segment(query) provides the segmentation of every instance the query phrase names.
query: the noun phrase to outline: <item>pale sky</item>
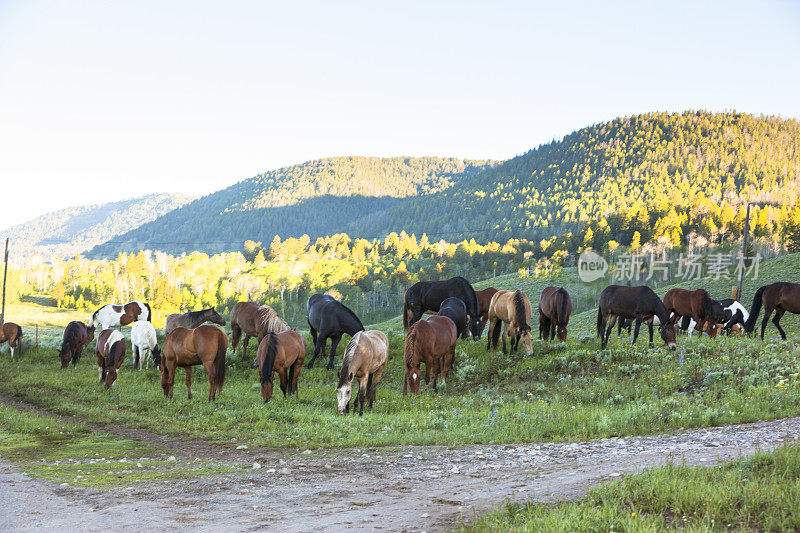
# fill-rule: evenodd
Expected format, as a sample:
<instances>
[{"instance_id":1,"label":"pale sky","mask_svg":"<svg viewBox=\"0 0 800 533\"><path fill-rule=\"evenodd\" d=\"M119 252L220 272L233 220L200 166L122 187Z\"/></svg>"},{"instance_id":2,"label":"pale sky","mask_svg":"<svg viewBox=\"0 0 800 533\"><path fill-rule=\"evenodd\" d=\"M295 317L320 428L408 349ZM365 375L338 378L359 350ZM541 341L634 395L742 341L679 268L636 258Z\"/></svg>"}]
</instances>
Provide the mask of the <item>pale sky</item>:
<instances>
[{"instance_id":1,"label":"pale sky","mask_svg":"<svg viewBox=\"0 0 800 533\"><path fill-rule=\"evenodd\" d=\"M322 157L342 155L425 155L505 159L592 123L646 111L726 110L800 117L800 2L732 1L530 2L323 2L81 1L41 2L0 0L0 180L3 184L0 229L62 207L119 200L154 192L207 194L267 170Z\"/></svg>"}]
</instances>

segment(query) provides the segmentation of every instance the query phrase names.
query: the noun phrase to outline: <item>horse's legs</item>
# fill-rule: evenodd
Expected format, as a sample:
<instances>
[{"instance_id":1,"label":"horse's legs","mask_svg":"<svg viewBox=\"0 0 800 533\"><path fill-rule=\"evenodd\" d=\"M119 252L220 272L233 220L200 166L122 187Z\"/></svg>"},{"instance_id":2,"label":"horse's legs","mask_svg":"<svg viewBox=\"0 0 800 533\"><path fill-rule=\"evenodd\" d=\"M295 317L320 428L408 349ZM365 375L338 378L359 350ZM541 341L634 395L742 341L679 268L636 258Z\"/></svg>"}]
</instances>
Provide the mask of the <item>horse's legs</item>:
<instances>
[{"instance_id":1,"label":"horse's legs","mask_svg":"<svg viewBox=\"0 0 800 533\"><path fill-rule=\"evenodd\" d=\"M508 326L505 326L502 335L502 351L504 355L507 354L506 341L506 336L508 335L509 331L509 330Z\"/></svg>"},{"instance_id":2,"label":"horse's legs","mask_svg":"<svg viewBox=\"0 0 800 533\"><path fill-rule=\"evenodd\" d=\"M486 349L488 352L491 348L491 344L492 340L493 332L495 325L496 318L489 318L487 322L487 330L486 328L487 336L487 340Z\"/></svg>"},{"instance_id":3,"label":"horse's legs","mask_svg":"<svg viewBox=\"0 0 800 533\"><path fill-rule=\"evenodd\" d=\"M316 340L312 357L307 366L307 368L311 369L316 359L321 352L324 352L324 348L327 341L327 336L324 334L319 334Z\"/></svg>"},{"instance_id":4,"label":"horse's legs","mask_svg":"<svg viewBox=\"0 0 800 533\"><path fill-rule=\"evenodd\" d=\"M241 337L241 329L239 325L233 322L231 325L232 332L231 341L231 351L235 354L237 348Z\"/></svg>"},{"instance_id":5,"label":"horse's legs","mask_svg":"<svg viewBox=\"0 0 800 533\"><path fill-rule=\"evenodd\" d=\"M368 381L369 388L368 392L369 406L370 411L372 409L376 394L377 385L380 381L383 372L383 368L380 369L371 374Z\"/></svg>"},{"instance_id":6,"label":"horse's legs","mask_svg":"<svg viewBox=\"0 0 800 533\"><path fill-rule=\"evenodd\" d=\"M203 368L209 380L209 401L213 401L215 398L217 390L217 384L216 371L213 360L208 361L203 363ZM187 377L189 372L192 367L190 365L187 369ZM188 397L191 398L191 393Z\"/></svg>"},{"instance_id":7,"label":"horse's legs","mask_svg":"<svg viewBox=\"0 0 800 533\"><path fill-rule=\"evenodd\" d=\"M304 358L301 356L296 359L292 366L291 376L292 376L290 389L290 393L297 394L297 386L300 372L303 364Z\"/></svg>"},{"instance_id":8,"label":"horse's legs","mask_svg":"<svg viewBox=\"0 0 800 533\"><path fill-rule=\"evenodd\" d=\"M359 416L363 416L364 401L367 390L366 391L367 387L360 381L358 383L358 389L355 402L354 411L353 411L355 415L355 407L358 407Z\"/></svg>"},{"instance_id":9,"label":"horse's legs","mask_svg":"<svg viewBox=\"0 0 800 533\"><path fill-rule=\"evenodd\" d=\"M135 345L133 345L133 368L138 370L139 366L139 356L140 358L139 348Z\"/></svg>"},{"instance_id":10,"label":"horse's legs","mask_svg":"<svg viewBox=\"0 0 800 533\"><path fill-rule=\"evenodd\" d=\"M437 390L437 384L441 369L441 363L442 357L438 357L433 359L432 363L433 369L433 381L432 386L433 390ZM428 366L426 365L426 371Z\"/></svg>"},{"instance_id":11,"label":"horse's legs","mask_svg":"<svg viewBox=\"0 0 800 533\"><path fill-rule=\"evenodd\" d=\"M776 308L774 317L772 321L775 326L778 330L781 336L782 340L786 340L786 336L785 332L781 327L779 323L785 311L783 308Z\"/></svg>"},{"instance_id":12,"label":"horse's legs","mask_svg":"<svg viewBox=\"0 0 800 533\"><path fill-rule=\"evenodd\" d=\"M247 359L247 354L246 356L247 348L248 344L251 337L250 335L246 333L243 342L243 348L242 361L246 361Z\"/></svg>"},{"instance_id":13,"label":"horse's legs","mask_svg":"<svg viewBox=\"0 0 800 533\"><path fill-rule=\"evenodd\" d=\"M649 342L650 347L653 347L654 328L653 324L653 320L648 321Z\"/></svg>"},{"instance_id":14,"label":"horse's legs","mask_svg":"<svg viewBox=\"0 0 800 533\"><path fill-rule=\"evenodd\" d=\"M336 354L336 350L341 339L341 334L336 335L338 336L332 337L331 342L331 349L328 362L326 368L329 370L334 368L334 359Z\"/></svg>"},{"instance_id":15,"label":"horse's legs","mask_svg":"<svg viewBox=\"0 0 800 533\"><path fill-rule=\"evenodd\" d=\"M769 306L769 307L765 305L765 312L761 328L761 339L763 342L765 329L766 328L769 318L771 315L773 311L773 307Z\"/></svg>"},{"instance_id":16,"label":"horse's legs","mask_svg":"<svg viewBox=\"0 0 800 533\"><path fill-rule=\"evenodd\" d=\"M642 321L642 315L637 313L633 337L633 344L635 345L639 334Z\"/></svg>"},{"instance_id":17,"label":"horse's legs","mask_svg":"<svg viewBox=\"0 0 800 533\"><path fill-rule=\"evenodd\" d=\"M192 399L191 386L191 382L192 366L186 366L185 369L186 375L185 382L187 387L188 399ZM211 389L213 390L213 383Z\"/></svg>"},{"instance_id":18,"label":"horse's legs","mask_svg":"<svg viewBox=\"0 0 800 533\"><path fill-rule=\"evenodd\" d=\"M605 325L601 325L601 327L605 327L605 333L602 339L601 349L605 349L607 345L609 339L617 320L617 315L610 314L604 317Z\"/></svg>"},{"instance_id":19,"label":"horse's legs","mask_svg":"<svg viewBox=\"0 0 800 533\"><path fill-rule=\"evenodd\" d=\"M285 399L288 392L288 378L286 368L278 370L280 381L280 387L282 391Z\"/></svg>"},{"instance_id":20,"label":"horse's legs","mask_svg":"<svg viewBox=\"0 0 800 533\"><path fill-rule=\"evenodd\" d=\"M318 335L316 330L312 327L309 325L313 343L316 344Z\"/></svg>"}]
</instances>

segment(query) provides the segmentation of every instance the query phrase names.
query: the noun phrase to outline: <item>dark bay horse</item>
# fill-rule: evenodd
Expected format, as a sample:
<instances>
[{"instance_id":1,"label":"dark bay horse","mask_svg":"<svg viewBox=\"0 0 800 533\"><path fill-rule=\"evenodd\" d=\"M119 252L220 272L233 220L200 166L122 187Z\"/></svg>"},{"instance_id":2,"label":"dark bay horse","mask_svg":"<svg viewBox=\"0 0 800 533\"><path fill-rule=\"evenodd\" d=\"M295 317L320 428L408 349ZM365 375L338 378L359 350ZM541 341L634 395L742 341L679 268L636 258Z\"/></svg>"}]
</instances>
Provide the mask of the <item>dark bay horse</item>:
<instances>
[{"instance_id":1,"label":"dark bay horse","mask_svg":"<svg viewBox=\"0 0 800 533\"><path fill-rule=\"evenodd\" d=\"M530 322L532 314L532 308L529 300L523 291L499 290L492 298L488 315L487 350L497 349L501 328L505 325L502 342L503 353L507 353L506 344L506 337L510 338L511 352L515 352L521 338L528 356L533 354L533 343L531 333Z\"/></svg>"},{"instance_id":2,"label":"dark bay horse","mask_svg":"<svg viewBox=\"0 0 800 533\"><path fill-rule=\"evenodd\" d=\"M761 339L763 340L766 326L774 310L775 315L772 321L779 332L782 339L786 341L786 334L780 325L780 320L786 311L795 314L800 314L800 284L787 282L779 282L760 287L755 293L749 316L744 325L745 333L753 333L762 305L764 309L764 317L761 324Z\"/></svg>"},{"instance_id":3,"label":"dark bay horse","mask_svg":"<svg viewBox=\"0 0 800 533\"><path fill-rule=\"evenodd\" d=\"M0 344L7 341L10 349L11 359L13 360L14 356L14 352L17 347L21 356L23 352L22 347L22 329L18 324L11 322L5 322L0 327Z\"/></svg>"},{"instance_id":4,"label":"dark bay horse","mask_svg":"<svg viewBox=\"0 0 800 533\"><path fill-rule=\"evenodd\" d=\"M558 288L552 286L544 288L539 301L539 312L540 318L539 337L549 341L557 336L559 340L565 341L567 336L567 328L572 310L572 303L568 291L562 287Z\"/></svg>"},{"instance_id":5,"label":"dark bay horse","mask_svg":"<svg viewBox=\"0 0 800 533\"><path fill-rule=\"evenodd\" d=\"M259 369L262 399L266 403L270 401L273 393L273 372L278 372L280 380L280 387L285 397L297 392L297 384L306 354L306 343L304 338L294 330L288 330L280 333L268 333L260 342L257 350L256 363Z\"/></svg>"},{"instance_id":6,"label":"dark bay horse","mask_svg":"<svg viewBox=\"0 0 800 533\"><path fill-rule=\"evenodd\" d=\"M59 353L59 357L61 361L61 369L66 369L71 361L74 367L77 364L82 354L82 350L94 339L95 327L87 327L87 325L79 321L71 321L64 330L62 344Z\"/></svg>"},{"instance_id":7,"label":"dark bay horse","mask_svg":"<svg viewBox=\"0 0 800 533\"><path fill-rule=\"evenodd\" d=\"M374 401L377 387L381 380L384 369L388 360L389 340L383 332L376 330L357 332L346 347L336 391L339 414L349 413L352 385L354 378L358 383L355 405L359 410L359 416L363 415L365 398L371 410Z\"/></svg>"},{"instance_id":8,"label":"dark bay horse","mask_svg":"<svg viewBox=\"0 0 800 533\"><path fill-rule=\"evenodd\" d=\"M479 328L479 336L482 334L487 323L488 319L488 312L492 296L499 290L494 287L489 287L480 291L476 291L476 295L478 302L478 311L480 319Z\"/></svg>"},{"instance_id":9,"label":"dark bay horse","mask_svg":"<svg viewBox=\"0 0 800 533\"><path fill-rule=\"evenodd\" d=\"M457 330L452 320L447 317L435 315L426 319L415 322L409 329L404 342L404 350L405 372L403 394L410 388L412 394L418 394L421 380L421 365L424 361L426 366L425 375L426 384L430 383L430 376L433 371L433 381L432 388L436 390L438 377L441 372L443 385L448 375L450 363L454 355L457 338Z\"/></svg>"},{"instance_id":10,"label":"dark bay horse","mask_svg":"<svg viewBox=\"0 0 800 533\"><path fill-rule=\"evenodd\" d=\"M331 350L326 369L333 369L336 350L343 334L354 336L357 332L365 329L361 321L354 312L333 297L320 293L316 293L307 300L307 320L314 343L314 354L306 367L312 368L317 357L324 352L327 339L331 338Z\"/></svg>"},{"instance_id":11,"label":"dark bay horse","mask_svg":"<svg viewBox=\"0 0 800 533\"><path fill-rule=\"evenodd\" d=\"M237 348L243 332L244 334L242 361L246 361L247 346L251 337L255 337L259 344L268 333L278 333L292 329L289 325L280 317L274 309L267 305L259 305L254 302L238 302L232 308L230 317L232 333L231 343L233 353Z\"/></svg>"},{"instance_id":12,"label":"dark bay horse","mask_svg":"<svg viewBox=\"0 0 800 533\"><path fill-rule=\"evenodd\" d=\"M172 331L165 341L162 353L161 372L161 384L166 397L172 398L176 367L185 367L188 398L192 399L191 386L191 376L192 366L202 364L210 383L209 396L209 401L214 400L217 393L222 391L226 372L225 359L228 342L227 335L220 329L215 326L203 325L193 329L179 327Z\"/></svg>"},{"instance_id":13,"label":"dark bay horse","mask_svg":"<svg viewBox=\"0 0 800 533\"><path fill-rule=\"evenodd\" d=\"M171 314L167 317L165 327L165 336L170 334L176 327L183 327L189 329L193 329L206 322L211 322L225 327L226 322L217 312L214 308L204 309L205 310L187 312L182 314L178 313Z\"/></svg>"},{"instance_id":14,"label":"dark bay horse","mask_svg":"<svg viewBox=\"0 0 800 533\"><path fill-rule=\"evenodd\" d=\"M104 329L98 336L96 344L96 354L100 377L100 383L105 385L108 388L115 384L121 366L125 355L125 338L119 330L113 329Z\"/></svg>"},{"instance_id":15,"label":"dark bay horse","mask_svg":"<svg viewBox=\"0 0 800 533\"><path fill-rule=\"evenodd\" d=\"M415 283L406 291L404 299L403 316L404 329L408 331L409 327L419 320L426 311L438 312L442 301L450 297L456 297L462 300L466 306L469 317L469 323L468 328L474 339L478 339L480 335L480 315L477 297L475 291L468 281L462 277L454 277L447 280L439 281L423 281Z\"/></svg>"},{"instance_id":16,"label":"dark bay horse","mask_svg":"<svg viewBox=\"0 0 800 533\"><path fill-rule=\"evenodd\" d=\"M674 325L682 317L688 317L694 320L698 327L700 337L707 328L711 338L716 337L717 327L706 327L707 322L713 325L725 322L725 316L724 309L720 303L713 300L705 289L699 289L692 291L679 288L675 288L668 291L664 296L663 303Z\"/></svg>"},{"instance_id":17,"label":"dark bay horse","mask_svg":"<svg viewBox=\"0 0 800 533\"><path fill-rule=\"evenodd\" d=\"M674 324L670 320L666 309L660 298L647 286L630 286L610 285L600 294L597 323L597 329L598 335L601 339L601 349L605 348L617 319L636 319L633 340L635 345L642 322L648 322L650 346L653 342L653 317L657 317L660 323L661 336L665 343L672 349L676 348Z\"/></svg>"},{"instance_id":18,"label":"dark bay horse","mask_svg":"<svg viewBox=\"0 0 800 533\"><path fill-rule=\"evenodd\" d=\"M95 311L88 325L105 329L127 325L136 320L143 320L152 321L152 314L149 304L141 301L133 301L123 305L107 304Z\"/></svg>"}]
</instances>

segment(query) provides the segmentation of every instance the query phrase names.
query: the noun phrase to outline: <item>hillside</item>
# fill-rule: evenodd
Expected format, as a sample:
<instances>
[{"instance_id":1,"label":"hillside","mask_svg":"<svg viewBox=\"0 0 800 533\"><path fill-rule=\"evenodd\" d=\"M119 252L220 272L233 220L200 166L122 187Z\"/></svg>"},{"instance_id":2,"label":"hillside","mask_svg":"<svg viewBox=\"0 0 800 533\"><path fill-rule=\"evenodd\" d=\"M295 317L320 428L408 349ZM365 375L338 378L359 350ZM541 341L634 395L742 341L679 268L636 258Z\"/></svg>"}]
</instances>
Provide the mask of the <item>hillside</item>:
<instances>
[{"instance_id":1,"label":"hillside","mask_svg":"<svg viewBox=\"0 0 800 533\"><path fill-rule=\"evenodd\" d=\"M244 239L269 243L276 234L282 237L297 237L307 234L313 238L341 232L352 221L400 203L403 198L418 197L444 190L466 177L491 166L490 162L429 157L409 158L338 157L308 162L258 175L198 200L95 249L91 255L95 257L114 256L119 251L135 251L148 248L178 253L197 249L210 252L240 250Z\"/></svg>"},{"instance_id":2,"label":"hillside","mask_svg":"<svg viewBox=\"0 0 800 533\"><path fill-rule=\"evenodd\" d=\"M189 197L172 194L152 194L137 198L104 204L74 207L48 213L22 224L0 231L0 238L10 237L13 244L13 260L18 262L36 255L48 260L53 257L68 258L87 251L97 245L153 220L191 201Z\"/></svg>"}]
</instances>

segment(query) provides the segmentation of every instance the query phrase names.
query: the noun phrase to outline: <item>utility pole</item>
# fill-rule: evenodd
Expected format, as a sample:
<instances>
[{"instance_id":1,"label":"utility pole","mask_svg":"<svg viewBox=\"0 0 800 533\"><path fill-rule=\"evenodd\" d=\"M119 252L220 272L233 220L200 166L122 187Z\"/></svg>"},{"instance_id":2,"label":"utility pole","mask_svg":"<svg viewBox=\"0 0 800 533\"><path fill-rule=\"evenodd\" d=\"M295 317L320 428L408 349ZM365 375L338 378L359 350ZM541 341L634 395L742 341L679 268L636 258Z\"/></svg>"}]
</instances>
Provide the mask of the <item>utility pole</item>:
<instances>
[{"instance_id":1,"label":"utility pole","mask_svg":"<svg viewBox=\"0 0 800 533\"><path fill-rule=\"evenodd\" d=\"M747 250L749 234L750 204L748 202L747 206L742 248L741 255L741 261L739 270L736 300L741 301L742 299L742 294L744 278L744 273L745 261Z\"/></svg>"},{"instance_id":2,"label":"utility pole","mask_svg":"<svg viewBox=\"0 0 800 533\"><path fill-rule=\"evenodd\" d=\"M4 324L5 301L6 293L6 286L7 270L8 260L9 250L8 252L9 244L9 238L7 238L5 243L4 266L3 286L2 293L2 309L0 312L0 325Z\"/></svg>"}]
</instances>

